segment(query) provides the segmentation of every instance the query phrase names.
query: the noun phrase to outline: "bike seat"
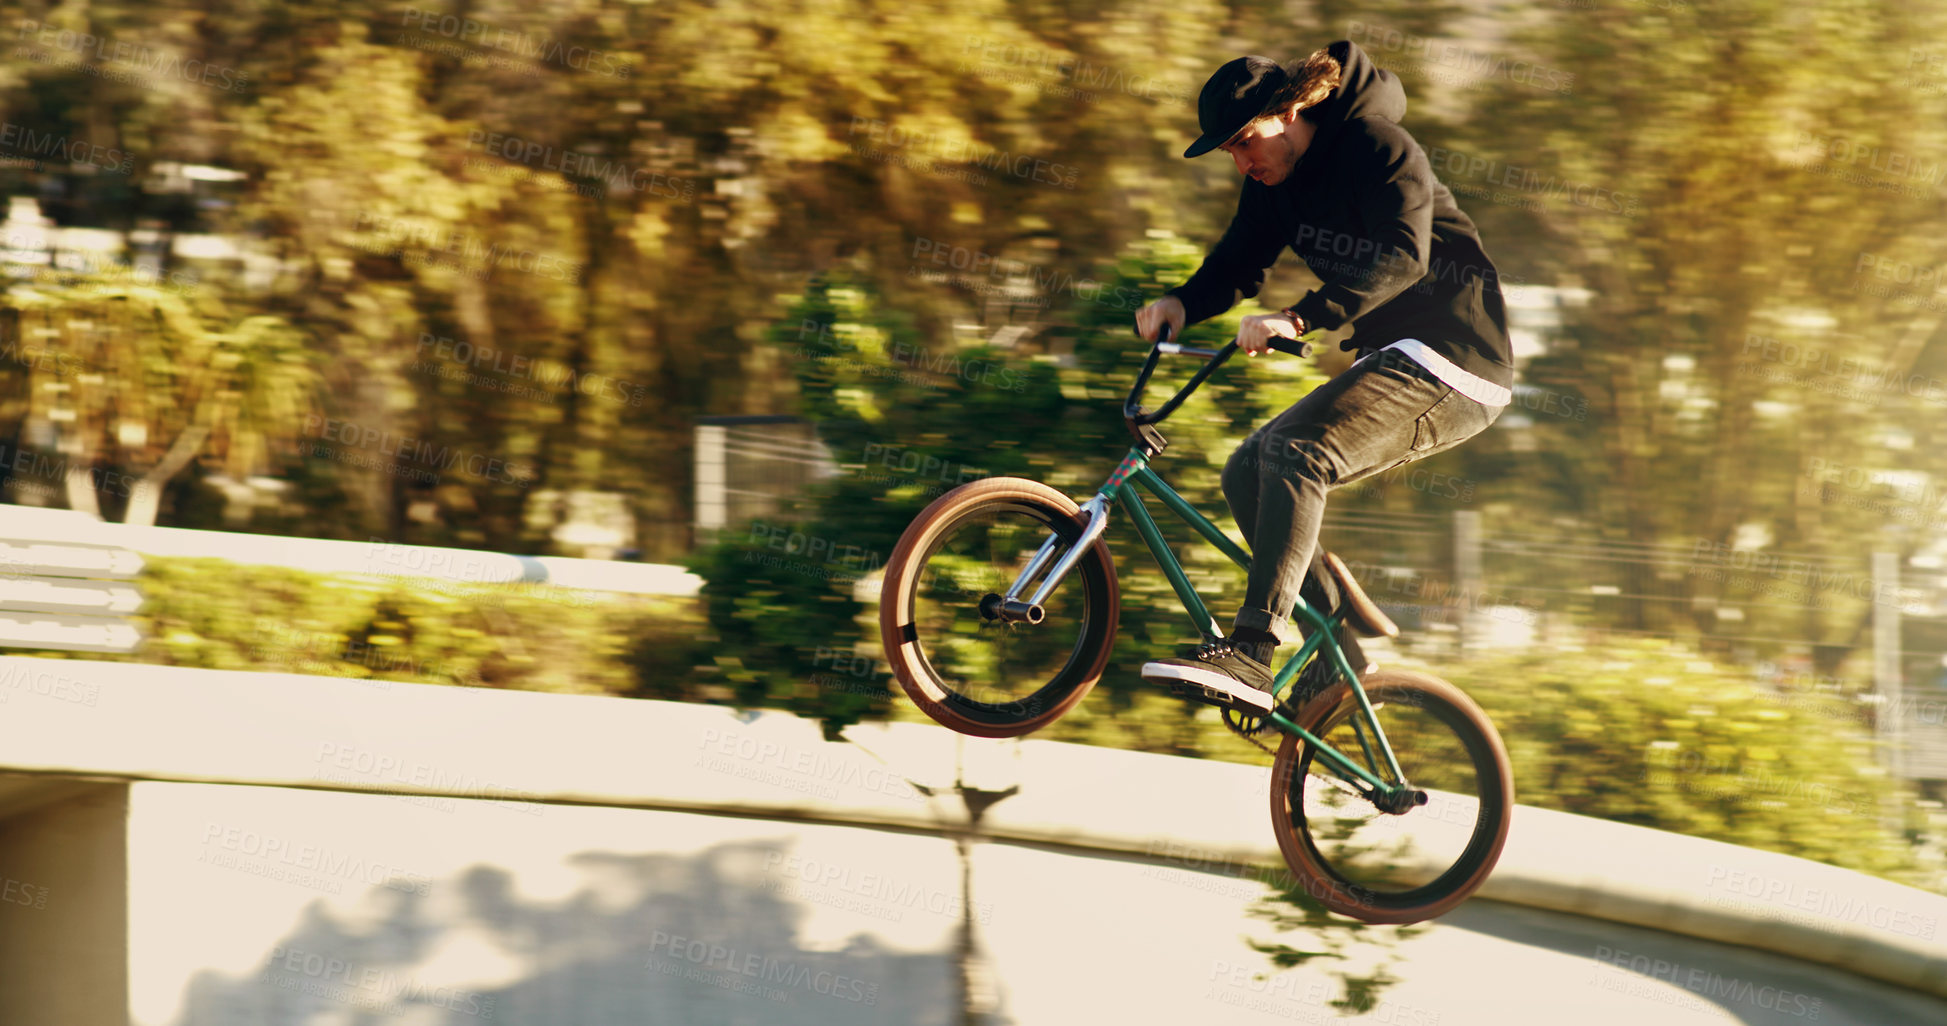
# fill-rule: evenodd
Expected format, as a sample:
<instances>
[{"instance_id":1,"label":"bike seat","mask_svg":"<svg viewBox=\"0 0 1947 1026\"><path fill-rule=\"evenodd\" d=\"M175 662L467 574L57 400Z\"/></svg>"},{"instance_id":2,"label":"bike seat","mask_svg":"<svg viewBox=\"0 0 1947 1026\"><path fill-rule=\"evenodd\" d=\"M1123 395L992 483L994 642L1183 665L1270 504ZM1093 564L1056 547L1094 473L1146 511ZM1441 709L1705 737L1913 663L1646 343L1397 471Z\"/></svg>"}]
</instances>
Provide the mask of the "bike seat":
<instances>
[{"instance_id":1,"label":"bike seat","mask_svg":"<svg viewBox=\"0 0 1947 1026\"><path fill-rule=\"evenodd\" d=\"M1333 553L1327 551L1322 553L1322 561L1337 583L1341 592L1341 609L1346 617L1345 623L1361 636L1370 637L1382 636L1390 638L1399 635L1399 628L1368 596L1342 561Z\"/></svg>"}]
</instances>

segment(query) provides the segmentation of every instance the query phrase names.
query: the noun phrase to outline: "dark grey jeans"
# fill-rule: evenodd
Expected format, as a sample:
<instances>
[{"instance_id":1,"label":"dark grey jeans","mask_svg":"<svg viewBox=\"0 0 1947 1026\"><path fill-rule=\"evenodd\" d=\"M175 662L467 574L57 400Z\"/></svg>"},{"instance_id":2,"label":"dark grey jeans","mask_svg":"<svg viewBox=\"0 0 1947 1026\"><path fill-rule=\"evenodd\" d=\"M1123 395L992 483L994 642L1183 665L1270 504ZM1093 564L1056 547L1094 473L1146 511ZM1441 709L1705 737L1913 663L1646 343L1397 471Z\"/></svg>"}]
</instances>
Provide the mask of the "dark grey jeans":
<instances>
[{"instance_id":1,"label":"dark grey jeans","mask_svg":"<svg viewBox=\"0 0 1947 1026\"><path fill-rule=\"evenodd\" d=\"M1369 354L1249 436L1228 461L1220 479L1225 498L1253 554L1245 599L1234 625L1270 632L1285 644L1301 640L1288 620L1299 596L1323 611L1338 607L1338 589L1323 566L1318 539L1327 492L1453 447L1488 428L1504 408L1485 405L1454 390L1410 358L1393 349Z\"/></svg>"}]
</instances>

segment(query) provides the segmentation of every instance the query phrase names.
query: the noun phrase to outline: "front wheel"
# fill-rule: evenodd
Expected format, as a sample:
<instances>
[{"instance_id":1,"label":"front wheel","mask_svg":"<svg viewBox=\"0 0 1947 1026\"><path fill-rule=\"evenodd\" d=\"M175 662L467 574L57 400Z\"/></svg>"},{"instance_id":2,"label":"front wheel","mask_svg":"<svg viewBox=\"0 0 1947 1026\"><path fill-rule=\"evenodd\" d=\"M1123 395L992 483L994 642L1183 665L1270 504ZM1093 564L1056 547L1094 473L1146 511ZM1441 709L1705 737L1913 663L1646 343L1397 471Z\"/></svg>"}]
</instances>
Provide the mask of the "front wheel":
<instances>
[{"instance_id":1,"label":"front wheel","mask_svg":"<svg viewBox=\"0 0 1947 1026\"><path fill-rule=\"evenodd\" d=\"M1426 792L1426 804L1403 803L1396 811L1382 811L1300 737L1286 735L1272 772L1271 807L1274 828L1285 861L1306 892L1334 911L1368 923L1409 924L1442 915L1469 897L1489 876L1505 843L1514 801L1510 762L1498 733L1479 706L1452 684L1424 674L1390 671L1371 674L1361 682L1408 786ZM1393 778L1350 685L1341 678L1307 703L1296 721L1349 759L1390 782Z\"/></svg>"},{"instance_id":2,"label":"front wheel","mask_svg":"<svg viewBox=\"0 0 1947 1026\"><path fill-rule=\"evenodd\" d=\"M1112 556L1099 538L1043 603L1038 623L999 615L999 600L1051 535L1058 540L1046 566L1050 566L1079 541L1085 522L1075 501L1047 485L1020 478L990 478L959 486L926 507L905 531L884 567L879 621L887 661L908 696L933 719L959 732L980 737L1018 737L1048 724L1077 704L1104 672L1120 612Z\"/></svg>"}]
</instances>

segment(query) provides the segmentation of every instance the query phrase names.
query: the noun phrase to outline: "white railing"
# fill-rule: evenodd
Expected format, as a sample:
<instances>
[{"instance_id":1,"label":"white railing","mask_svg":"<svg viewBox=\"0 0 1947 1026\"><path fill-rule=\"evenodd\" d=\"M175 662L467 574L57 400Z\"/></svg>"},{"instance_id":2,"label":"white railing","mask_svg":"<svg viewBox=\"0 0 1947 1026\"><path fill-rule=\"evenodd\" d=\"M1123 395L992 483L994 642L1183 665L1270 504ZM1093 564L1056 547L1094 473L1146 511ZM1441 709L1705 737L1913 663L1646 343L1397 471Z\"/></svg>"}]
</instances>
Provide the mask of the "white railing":
<instances>
[{"instance_id":1,"label":"white railing","mask_svg":"<svg viewBox=\"0 0 1947 1026\"><path fill-rule=\"evenodd\" d=\"M126 653L138 648L143 637L131 618L144 600L133 580L145 564L139 553L110 545L64 539L47 540L12 518L0 519L0 648Z\"/></svg>"}]
</instances>

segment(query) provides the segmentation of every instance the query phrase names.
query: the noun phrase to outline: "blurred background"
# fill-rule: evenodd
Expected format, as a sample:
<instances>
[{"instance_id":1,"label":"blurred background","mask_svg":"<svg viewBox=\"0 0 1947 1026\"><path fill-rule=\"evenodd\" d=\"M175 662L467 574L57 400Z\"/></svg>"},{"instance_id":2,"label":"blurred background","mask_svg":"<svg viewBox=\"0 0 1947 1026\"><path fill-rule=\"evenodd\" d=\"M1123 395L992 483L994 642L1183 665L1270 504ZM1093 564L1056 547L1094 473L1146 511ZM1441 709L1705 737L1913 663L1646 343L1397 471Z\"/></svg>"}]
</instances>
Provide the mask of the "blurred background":
<instances>
[{"instance_id":1,"label":"blurred background","mask_svg":"<svg viewBox=\"0 0 1947 1026\"><path fill-rule=\"evenodd\" d=\"M202 557L147 559L138 640L99 658L775 707L843 725L918 715L890 691L874 628L876 572L915 513L958 483L1019 474L1086 496L1126 450L1119 406L1140 361L1131 315L1192 272L1233 213L1241 179L1222 156L1186 162L1198 89L1218 64L1247 52L1288 59L1349 38L1406 83L1408 128L1479 230L1508 295L1519 361L1516 405L1469 445L1334 494L1325 537L1406 633L1380 660L1432 669L1476 695L1508 739L1522 801L1806 856L1941 891L1947 728L1947 3L1598 1L1539 4L1100 2L348 2L0 3L0 180L6 195L0 247L0 500L143 525L680 566L703 579L695 594L609 595L465 586ZM1047 736L1149 751L1263 762L1205 711L1143 687L1136 668L1195 635L1132 531L1112 530L1126 606L1115 659L1094 697ZM1170 421L1162 474L1211 516L1225 512L1216 474L1241 438L1337 368L1291 359L1226 368ZM1287 255L1263 295L1186 336L1220 344L1243 315L1293 303L1315 282ZM1209 550L1178 549L1214 608L1233 606L1244 580Z\"/></svg>"}]
</instances>

